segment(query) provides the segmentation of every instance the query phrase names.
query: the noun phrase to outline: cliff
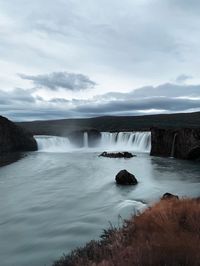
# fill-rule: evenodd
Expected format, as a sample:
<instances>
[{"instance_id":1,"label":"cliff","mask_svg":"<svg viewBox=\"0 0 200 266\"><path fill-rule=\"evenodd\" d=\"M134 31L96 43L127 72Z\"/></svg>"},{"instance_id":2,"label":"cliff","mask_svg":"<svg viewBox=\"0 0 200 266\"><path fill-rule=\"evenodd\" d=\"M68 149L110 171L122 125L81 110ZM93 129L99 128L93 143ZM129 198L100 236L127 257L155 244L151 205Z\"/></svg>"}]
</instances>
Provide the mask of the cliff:
<instances>
[{"instance_id":1,"label":"cliff","mask_svg":"<svg viewBox=\"0 0 200 266\"><path fill-rule=\"evenodd\" d=\"M161 156L172 157L182 159L199 159L200 157L200 129L188 128L176 129L170 129L154 128L152 129L151 130L151 155L156 156Z\"/></svg>"},{"instance_id":2,"label":"cliff","mask_svg":"<svg viewBox=\"0 0 200 266\"><path fill-rule=\"evenodd\" d=\"M0 116L0 154L10 152L31 151L37 150L37 144L34 138L33 139L33 135L24 129L18 126L14 123L8 120L7 118Z\"/></svg>"},{"instance_id":3,"label":"cliff","mask_svg":"<svg viewBox=\"0 0 200 266\"><path fill-rule=\"evenodd\" d=\"M94 129L86 129L82 131L80 130L73 131L68 134L67 135L71 142L79 146L79 147L83 147L84 143L84 133L87 132L87 137L88 145L89 147L93 147L98 144L101 138L101 134L98 130Z\"/></svg>"}]
</instances>

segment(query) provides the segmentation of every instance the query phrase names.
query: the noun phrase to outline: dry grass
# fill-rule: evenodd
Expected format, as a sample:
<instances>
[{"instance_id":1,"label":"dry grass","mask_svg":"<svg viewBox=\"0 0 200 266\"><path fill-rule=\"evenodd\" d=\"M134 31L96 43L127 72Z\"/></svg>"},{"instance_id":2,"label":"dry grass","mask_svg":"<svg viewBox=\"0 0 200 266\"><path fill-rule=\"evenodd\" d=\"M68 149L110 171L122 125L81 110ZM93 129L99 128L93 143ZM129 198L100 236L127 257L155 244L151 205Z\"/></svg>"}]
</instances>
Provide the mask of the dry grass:
<instances>
[{"instance_id":1,"label":"dry grass","mask_svg":"<svg viewBox=\"0 0 200 266\"><path fill-rule=\"evenodd\" d=\"M83 248L75 250L69 256L65 256L53 265L56 266L141 266L196 266L200 265L200 199L184 199L180 200L172 199L170 200L162 200L152 207L148 209L138 216L136 216L129 220L124 222L123 228L119 229L111 229L105 232L101 241L92 241Z\"/></svg>"}]
</instances>

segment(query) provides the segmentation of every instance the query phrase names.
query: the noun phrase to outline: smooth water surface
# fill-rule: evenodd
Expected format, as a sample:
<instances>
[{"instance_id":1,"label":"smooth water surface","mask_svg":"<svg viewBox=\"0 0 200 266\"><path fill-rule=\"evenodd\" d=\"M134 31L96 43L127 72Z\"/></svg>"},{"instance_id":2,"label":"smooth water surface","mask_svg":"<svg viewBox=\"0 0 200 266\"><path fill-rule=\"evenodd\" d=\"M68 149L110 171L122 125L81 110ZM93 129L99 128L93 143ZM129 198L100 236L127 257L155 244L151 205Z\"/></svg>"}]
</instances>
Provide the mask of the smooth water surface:
<instances>
[{"instance_id":1,"label":"smooth water surface","mask_svg":"<svg viewBox=\"0 0 200 266\"><path fill-rule=\"evenodd\" d=\"M174 193L180 196L200 196L200 167L197 163L171 159L151 157L147 154L138 153L136 157L127 160L98 157L99 152L81 150L69 153L37 152L30 153L25 157L15 163L0 168L0 261L2 266L36 266L51 265L53 261L74 248L83 244L92 239L97 239L104 228L109 228L109 221L114 225L121 224L120 214L124 219L136 211L144 208L161 197L163 193L168 192ZM115 175L124 168L135 174L139 182L138 186L120 187L115 184Z\"/></svg>"}]
</instances>

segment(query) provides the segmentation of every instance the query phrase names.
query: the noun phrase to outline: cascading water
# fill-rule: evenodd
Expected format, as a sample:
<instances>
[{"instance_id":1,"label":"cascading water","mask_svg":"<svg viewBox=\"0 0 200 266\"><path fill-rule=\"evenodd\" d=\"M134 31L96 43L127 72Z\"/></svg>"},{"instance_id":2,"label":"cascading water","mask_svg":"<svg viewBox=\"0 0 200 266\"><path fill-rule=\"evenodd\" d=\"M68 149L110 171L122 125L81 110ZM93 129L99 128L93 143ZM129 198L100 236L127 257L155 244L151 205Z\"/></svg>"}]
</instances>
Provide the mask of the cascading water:
<instances>
[{"instance_id":1,"label":"cascading water","mask_svg":"<svg viewBox=\"0 0 200 266\"><path fill-rule=\"evenodd\" d=\"M64 137L52 136L35 136L36 142L37 140L38 147L38 151L47 152L53 152L51 153L58 152L67 152L71 151L74 147L73 146L70 142L68 138Z\"/></svg>"},{"instance_id":2,"label":"cascading water","mask_svg":"<svg viewBox=\"0 0 200 266\"><path fill-rule=\"evenodd\" d=\"M88 148L88 133L86 132L84 132L83 137L83 144L84 148Z\"/></svg>"},{"instance_id":3,"label":"cascading water","mask_svg":"<svg viewBox=\"0 0 200 266\"><path fill-rule=\"evenodd\" d=\"M175 133L173 139L171 151L171 156L173 159L175 152L175 147L177 135L177 133Z\"/></svg>"},{"instance_id":4,"label":"cascading water","mask_svg":"<svg viewBox=\"0 0 200 266\"><path fill-rule=\"evenodd\" d=\"M104 151L126 151L141 152L145 152L149 153L151 148L151 132L120 132L118 133L102 132L100 141L96 147L90 148L89 147L88 133L86 131L83 135L83 148L78 148L74 143L73 145L67 137L43 136L35 136L38 144L38 150L44 152L69 152L82 149L83 150L88 150L95 151L93 150Z\"/></svg>"},{"instance_id":5,"label":"cascading water","mask_svg":"<svg viewBox=\"0 0 200 266\"><path fill-rule=\"evenodd\" d=\"M102 132L102 134L100 146L106 149L113 150L123 150L121 151L130 150L137 152L150 152L151 146L151 133L149 132L122 132L116 133Z\"/></svg>"}]
</instances>

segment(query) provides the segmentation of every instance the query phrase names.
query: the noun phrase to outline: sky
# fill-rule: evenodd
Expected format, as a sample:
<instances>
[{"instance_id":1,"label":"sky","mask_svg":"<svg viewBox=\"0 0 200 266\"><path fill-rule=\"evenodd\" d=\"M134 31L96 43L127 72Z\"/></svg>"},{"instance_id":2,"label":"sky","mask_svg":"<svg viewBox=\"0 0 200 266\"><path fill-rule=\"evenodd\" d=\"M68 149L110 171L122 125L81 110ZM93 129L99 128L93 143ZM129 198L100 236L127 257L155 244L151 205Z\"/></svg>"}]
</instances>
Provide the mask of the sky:
<instances>
[{"instance_id":1,"label":"sky","mask_svg":"<svg viewBox=\"0 0 200 266\"><path fill-rule=\"evenodd\" d=\"M91 117L107 115L137 115L200 111L200 15L200 0L194 0L100 0L5 0L0 0L0 114L14 121L25 121L70 118Z\"/></svg>"}]
</instances>

